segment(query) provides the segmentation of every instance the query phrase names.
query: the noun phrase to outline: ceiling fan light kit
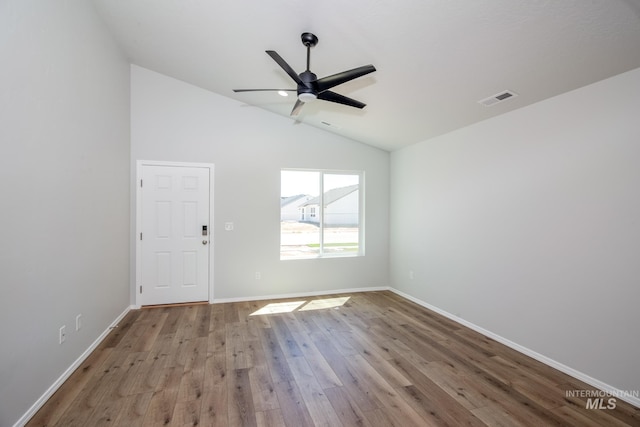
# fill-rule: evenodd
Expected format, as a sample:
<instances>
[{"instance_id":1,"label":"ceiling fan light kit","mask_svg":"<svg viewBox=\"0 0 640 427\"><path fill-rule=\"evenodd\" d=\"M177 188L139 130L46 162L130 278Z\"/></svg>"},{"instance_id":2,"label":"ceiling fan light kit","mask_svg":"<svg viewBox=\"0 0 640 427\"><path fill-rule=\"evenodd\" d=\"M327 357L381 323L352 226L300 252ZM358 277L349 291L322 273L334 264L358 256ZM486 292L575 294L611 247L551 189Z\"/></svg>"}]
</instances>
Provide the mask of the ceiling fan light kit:
<instances>
[{"instance_id":1,"label":"ceiling fan light kit","mask_svg":"<svg viewBox=\"0 0 640 427\"><path fill-rule=\"evenodd\" d=\"M303 93L305 92L298 94L298 100L305 103L314 101L318 98L317 97L315 94L311 93Z\"/></svg>"},{"instance_id":2,"label":"ceiling fan light kit","mask_svg":"<svg viewBox=\"0 0 640 427\"><path fill-rule=\"evenodd\" d=\"M370 73L376 71L374 65L367 65L318 79L316 75L310 71L310 51L318 42L318 38L312 33L305 32L301 36L302 43L307 49L307 53L306 70L298 75L289 65L277 52L270 50L265 51L297 84L297 89L234 89L234 92L269 91L283 92L294 91L298 92L296 102L291 112L291 115L297 115L304 104L318 99L341 104L360 109L364 108L366 104L329 90L336 86Z\"/></svg>"}]
</instances>

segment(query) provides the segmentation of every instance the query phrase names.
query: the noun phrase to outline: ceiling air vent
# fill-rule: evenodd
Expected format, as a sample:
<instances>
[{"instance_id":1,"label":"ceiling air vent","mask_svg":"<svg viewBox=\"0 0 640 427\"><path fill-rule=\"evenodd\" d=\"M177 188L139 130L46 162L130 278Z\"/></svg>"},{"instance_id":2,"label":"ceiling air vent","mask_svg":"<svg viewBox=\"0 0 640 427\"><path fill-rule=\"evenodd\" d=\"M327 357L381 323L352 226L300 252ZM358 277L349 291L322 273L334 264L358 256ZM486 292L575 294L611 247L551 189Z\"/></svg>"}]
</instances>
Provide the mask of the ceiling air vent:
<instances>
[{"instance_id":1,"label":"ceiling air vent","mask_svg":"<svg viewBox=\"0 0 640 427\"><path fill-rule=\"evenodd\" d=\"M516 93L508 90L506 90L499 93L478 101L481 104L488 107L504 101L511 98L518 96Z\"/></svg>"}]
</instances>

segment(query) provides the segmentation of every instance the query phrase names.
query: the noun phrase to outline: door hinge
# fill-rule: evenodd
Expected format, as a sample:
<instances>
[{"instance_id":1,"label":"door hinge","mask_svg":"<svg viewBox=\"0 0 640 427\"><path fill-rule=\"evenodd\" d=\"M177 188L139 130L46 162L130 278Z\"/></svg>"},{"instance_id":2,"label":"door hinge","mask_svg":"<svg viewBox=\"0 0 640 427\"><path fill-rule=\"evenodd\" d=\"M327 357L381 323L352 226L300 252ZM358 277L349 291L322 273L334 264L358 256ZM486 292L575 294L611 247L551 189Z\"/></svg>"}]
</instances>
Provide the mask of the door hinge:
<instances>
[{"instance_id":1,"label":"door hinge","mask_svg":"<svg viewBox=\"0 0 640 427\"><path fill-rule=\"evenodd\" d=\"M142 240L143 236L142 238L143 235L141 231L140 236L140 240Z\"/></svg>"},{"instance_id":2,"label":"door hinge","mask_svg":"<svg viewBox=\"0 0 640 427\"><path fill-rule=\"evenodd\" d=\"M143 181L141 178L140 182L140 186L142 189L143 185Z\"/></svg>"},{"instance_id":3,"label":"door hinge","mask_svg":"<svg viewBox=\"0 0 640 427\"><path fill-rule=\"evenodd\" d=\"M139 289L140 287L140 293L142 293L142 285L140 285Z\"/></svg>"}]
</instances>

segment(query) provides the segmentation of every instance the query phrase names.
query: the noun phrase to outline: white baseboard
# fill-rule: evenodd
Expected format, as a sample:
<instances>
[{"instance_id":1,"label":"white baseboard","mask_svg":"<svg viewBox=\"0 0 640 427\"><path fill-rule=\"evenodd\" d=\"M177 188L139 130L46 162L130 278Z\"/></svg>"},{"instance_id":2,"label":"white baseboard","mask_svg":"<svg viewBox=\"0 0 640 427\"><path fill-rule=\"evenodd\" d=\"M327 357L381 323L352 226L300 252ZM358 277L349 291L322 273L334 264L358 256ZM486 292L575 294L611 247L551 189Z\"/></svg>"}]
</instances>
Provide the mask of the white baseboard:
<instances>
[{"instance_id":1,"label":"white baseboard","mask_svg":"<svg viewBox=\"0 0 640 427\"><path fill-rule=\"evenodd\" d=\"M45 392L13 426L14 427L23 427L36 413L51 397L71 375L98 346L106 337L109 333L124 317L132 308L131 306L125 309L97 339L85 350Z\"/></svg>"},{"instance_id":2,"label":"white baseboard","mask_svg":"<svg viewBox=\"0 0 640 427\"><path fill-rule=\"evenodd\" d=\"M372 288L356 288L344 289L325 291L321 291L298 293L283 294L260 296L233 298L219 298L221 299L214 298L211 304L224 303L239 302L254 301L276 299L299 298L303 298L324 295L348 293L367 292L375 291L392 290L388 287L374 287Z\"/></svg>"},{"instance_id":3,"label":"white baseboard","mask_svg":"<svg viewBox=\"0 0 640 427\"><path fill-rule=\"evenodd\" d=\"M497 341L523 354L541 362L570 376L612 395L614 397L640 408L640 398L629 395L629 392L621 390L565 365L550 358L518 344L507 339L470 322L454 315L403 292L393 288L388 289L402 297L414 302L447 318Z\"/></svg>"}]
</instances>

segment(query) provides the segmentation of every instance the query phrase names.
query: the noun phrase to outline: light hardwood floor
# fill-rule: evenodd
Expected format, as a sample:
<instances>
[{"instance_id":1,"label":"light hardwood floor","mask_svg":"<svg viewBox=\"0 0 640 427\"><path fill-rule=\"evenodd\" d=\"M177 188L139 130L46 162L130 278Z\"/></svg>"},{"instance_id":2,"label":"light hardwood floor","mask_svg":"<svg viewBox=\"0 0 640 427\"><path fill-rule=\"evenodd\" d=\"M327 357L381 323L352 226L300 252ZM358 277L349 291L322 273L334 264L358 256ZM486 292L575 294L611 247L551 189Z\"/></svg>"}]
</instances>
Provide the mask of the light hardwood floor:
<instances>
[{"instance_id":1,"label":"light hardwood floor","mask_svg":"<svg viewBox=\"0 0 640 427\"><path fill-rule=\"evenodd\" d=\"M28 426L284 426L484 426L640 426L640 410L618 399L615 409L586 409L586 398L568 397L566 391L594 389L587 385L390 292L367 292L297 299L140 309L131 311L31 420Z\"/></svg>"}]
</instances>

